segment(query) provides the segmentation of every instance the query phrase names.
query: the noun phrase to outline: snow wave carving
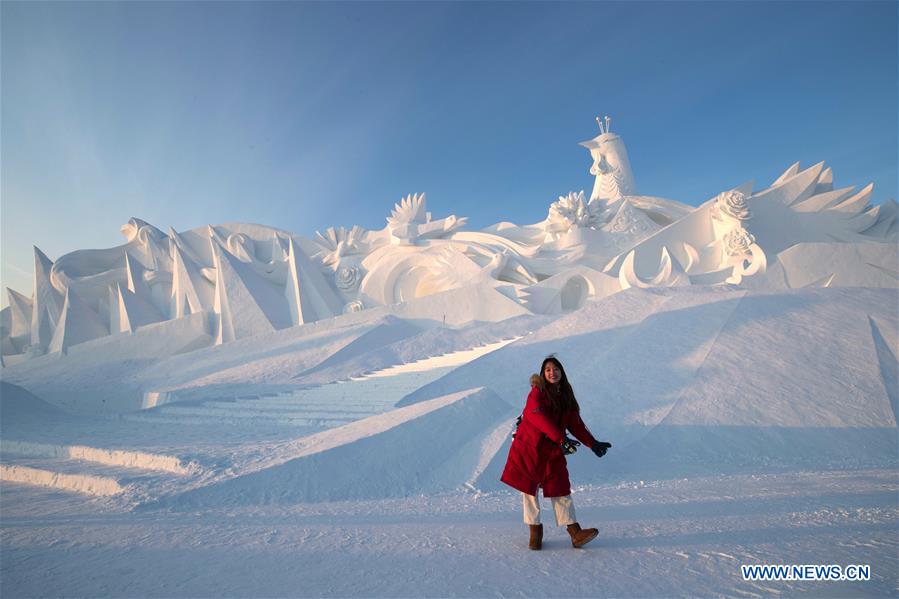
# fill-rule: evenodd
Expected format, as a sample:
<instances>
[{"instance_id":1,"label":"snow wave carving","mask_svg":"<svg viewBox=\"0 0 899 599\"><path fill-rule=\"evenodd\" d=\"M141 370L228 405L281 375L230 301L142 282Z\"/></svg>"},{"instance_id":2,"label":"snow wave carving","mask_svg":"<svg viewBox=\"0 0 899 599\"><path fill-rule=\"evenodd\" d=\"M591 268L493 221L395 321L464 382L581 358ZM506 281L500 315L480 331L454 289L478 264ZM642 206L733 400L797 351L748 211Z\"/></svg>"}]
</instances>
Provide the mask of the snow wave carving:
<instances>
[{"instance_id":1,"label":"snow wave carving","mask_svg":"<svg viewBox=\"0 0 899 599\"><path fill-rule=\"evenodd\" d=\"M624 260L619 273L619 279L622 289L627 289L633 287L639 288L662 287L668 287L685 284L685 279L683 271L675 266L667 248L662 248L658 272L649 280L642 280L636 273L634 269L634 260L635 252L631 251Z\"/></svg>"}]
</instances>

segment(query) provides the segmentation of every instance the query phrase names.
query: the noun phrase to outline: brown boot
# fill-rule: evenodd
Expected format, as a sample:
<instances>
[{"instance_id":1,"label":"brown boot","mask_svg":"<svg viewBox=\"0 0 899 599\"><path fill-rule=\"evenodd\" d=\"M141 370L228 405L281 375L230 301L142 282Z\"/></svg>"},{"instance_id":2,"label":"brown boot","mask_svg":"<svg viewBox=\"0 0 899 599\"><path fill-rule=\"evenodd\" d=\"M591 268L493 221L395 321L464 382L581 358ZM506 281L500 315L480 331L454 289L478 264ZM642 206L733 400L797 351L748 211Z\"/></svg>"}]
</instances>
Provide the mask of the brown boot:
<instances>
[{"instance_id":1,"label":"brown boot","mask_svg":"<svg viewBox=\"0 0 899 599\"><path fill-rule=\"evenodd\" d=\"M567 526L567 530L571 537L573 548L581 548L595 538L598 534L598 530L595 528L582 529L578 523L574 523Z\"/></svg>"},{"instance_id":2,"label":"brown boot","mask_svg":"<svg viewBox=\"0 0 899 599\"><path fill-rule=\"evenodd\" d=\"M543 527L542 523L538 525L529 525L530 533L529 543L528 547L532 550L540 550L542 547Z\"/></svg>"}]
</instances>

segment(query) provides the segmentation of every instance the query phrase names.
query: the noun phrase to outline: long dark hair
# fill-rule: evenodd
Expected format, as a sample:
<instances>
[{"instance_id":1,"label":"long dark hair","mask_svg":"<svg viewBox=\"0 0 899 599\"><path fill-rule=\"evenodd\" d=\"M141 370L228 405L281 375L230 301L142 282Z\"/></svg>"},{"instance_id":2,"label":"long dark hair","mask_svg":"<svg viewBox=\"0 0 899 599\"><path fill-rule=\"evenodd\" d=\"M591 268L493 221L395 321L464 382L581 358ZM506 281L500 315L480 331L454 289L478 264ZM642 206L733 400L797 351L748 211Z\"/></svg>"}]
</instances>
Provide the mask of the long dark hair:
<instances>
[{"instance_id":1,"label":"long dark hair","mask_svg":"<svg viewBox=\"0 0 899 599\"><path fill-rule=\"evenodd\" d=\"M542 362L539 375L546 400L547 407L554 417L559 417L563 413L569 411L579 411L579 405L576 399L564 369L561 363L553 354L545 358ZM553 364L561 371L561 377L559 383L555 385L546 380L545 369L548 362Z\"/></svg>"}]
</instances>

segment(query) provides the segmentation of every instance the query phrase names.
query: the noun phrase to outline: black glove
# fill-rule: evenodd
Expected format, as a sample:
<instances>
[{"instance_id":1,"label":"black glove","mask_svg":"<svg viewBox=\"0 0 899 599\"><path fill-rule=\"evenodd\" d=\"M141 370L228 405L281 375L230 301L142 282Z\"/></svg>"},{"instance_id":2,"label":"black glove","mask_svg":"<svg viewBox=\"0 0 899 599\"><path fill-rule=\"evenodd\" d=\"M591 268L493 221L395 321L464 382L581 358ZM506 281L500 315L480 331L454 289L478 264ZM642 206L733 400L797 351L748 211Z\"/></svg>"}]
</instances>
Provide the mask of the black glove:
<instances>
[{"instance_id":1,"label":"black glove","mask_svg":"<svg viewBox=\"0 0 899 599\"><path fill-rule=\"evenodd\" d=\"M608 449L612 447L611 443L605 442L595 441L591 447L591 449L597 457L603 457L606 453Z\"/></svg>"},{"instance_id":2,"label":"black glove","mask_svg":"<svg viewBox=\"0 0 899 599\"><path fill-rule=\"evenodd\" d=\"M564 454L569 455L574 453L577 451L577 447L582 444L578 441L565 437L560 445Z\"/></svg>"}]
</instances>

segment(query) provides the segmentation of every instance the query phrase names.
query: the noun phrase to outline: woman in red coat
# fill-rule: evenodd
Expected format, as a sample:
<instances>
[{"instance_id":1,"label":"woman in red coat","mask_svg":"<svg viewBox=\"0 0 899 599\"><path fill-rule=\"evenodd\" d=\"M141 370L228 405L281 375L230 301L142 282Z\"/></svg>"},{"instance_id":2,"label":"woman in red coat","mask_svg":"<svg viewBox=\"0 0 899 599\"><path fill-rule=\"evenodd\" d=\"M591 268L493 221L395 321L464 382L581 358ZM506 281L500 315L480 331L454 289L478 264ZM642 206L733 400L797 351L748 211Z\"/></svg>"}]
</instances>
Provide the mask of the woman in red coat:
<instances>
[{"instance_id":1,"label":"woman in red coat","mask_svg":"<svg viewBox=\"0 0 899 599\"><path fill-rule=\"evenodd\" d=\"M542 545L542 528L537 490L541 486L544 497L551 498L558 526L566 526L575 548L582 547L596 537L599 532L594 528L582 529L576 521L565 455L573 453L581 442L601 458L612 444L597 441L587 429L580 417L578 404L561 363L552 355L542 362L540 374L531 376L532 388L511 446L501 481L522 492L525 523L530 527L530 549L540 549ZM568 439L564 433L569 430L580 442Z\"/></svg>"}]
</instances>

